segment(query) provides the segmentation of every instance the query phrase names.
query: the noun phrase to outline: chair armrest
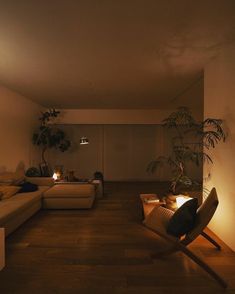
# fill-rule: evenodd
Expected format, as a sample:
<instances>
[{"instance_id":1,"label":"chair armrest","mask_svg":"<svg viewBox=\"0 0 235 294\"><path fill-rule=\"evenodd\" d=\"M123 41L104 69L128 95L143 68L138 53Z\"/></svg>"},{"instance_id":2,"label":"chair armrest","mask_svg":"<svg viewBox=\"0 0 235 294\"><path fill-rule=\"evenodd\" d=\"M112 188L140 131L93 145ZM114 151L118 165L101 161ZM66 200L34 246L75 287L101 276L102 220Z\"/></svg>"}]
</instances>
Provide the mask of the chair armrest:
<instances>
[{"instance_id":1,"label":"chair armrest","mask_svg":"<svg viewBox=\"0 0 235 294\"><path fill-rule=\"evenodd\" d=\"M39 186L52 186L54 185L54 181L52 177L26 177L26 181L30 182L31 183L35 184Z\"/></svg>"}]
</instances>

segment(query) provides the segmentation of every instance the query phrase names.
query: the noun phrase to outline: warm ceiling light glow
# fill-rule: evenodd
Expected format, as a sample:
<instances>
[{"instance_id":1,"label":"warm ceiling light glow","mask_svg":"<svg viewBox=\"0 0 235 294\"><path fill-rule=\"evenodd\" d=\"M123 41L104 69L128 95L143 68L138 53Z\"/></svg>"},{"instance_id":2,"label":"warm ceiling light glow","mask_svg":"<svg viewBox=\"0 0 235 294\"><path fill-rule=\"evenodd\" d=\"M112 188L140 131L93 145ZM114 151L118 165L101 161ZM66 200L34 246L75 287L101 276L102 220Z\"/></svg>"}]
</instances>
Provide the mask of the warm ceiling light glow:
<instances>
[{"instance_id":1,"label":"warm ceiling light glow","mask_svg":"<svg viewBox=\"0 0 235 294\"><path fill-rule=\"evenodd\" d=\"M178 196L176 199L177 206L178 208L183 205L183 204L193 198L190 197L181 195L182 196Z\"/></svg>"}]
</instances>

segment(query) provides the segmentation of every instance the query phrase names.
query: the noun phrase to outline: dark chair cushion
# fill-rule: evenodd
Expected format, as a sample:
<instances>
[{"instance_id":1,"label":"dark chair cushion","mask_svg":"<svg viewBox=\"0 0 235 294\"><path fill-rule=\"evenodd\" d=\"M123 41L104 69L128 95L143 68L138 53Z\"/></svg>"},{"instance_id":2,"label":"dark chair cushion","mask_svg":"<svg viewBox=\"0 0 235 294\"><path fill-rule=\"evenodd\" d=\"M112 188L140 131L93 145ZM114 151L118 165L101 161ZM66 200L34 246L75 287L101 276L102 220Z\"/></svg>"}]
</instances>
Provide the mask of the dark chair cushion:
<instances>
[{"instance_id":1,"label":"dark chair cushion","mask_svg":"<svg viewBox=\"0 0 235 294\"><path fill-rule=\"evenodd\" d=\"M167 233L172 235L176 237L179 237L184 235L193 229L195 224L197 208L198 208L198 200L197 198L193 198L184 203L173 215L170 220L167 227Z\"/></svg>"},{"instance_id":2,"label":"dark chair cushion","mask_svg":"<svg viewBox=\"0 0 235 294\"><path fill-rule=\"evenodd\" d=\"M20 185L21 186L21 190L20 188L19 193L24 193L37 191L38 190L38 186L35 184L33 184L29 182L26 182Z\"/></svg>"}]
</instances>

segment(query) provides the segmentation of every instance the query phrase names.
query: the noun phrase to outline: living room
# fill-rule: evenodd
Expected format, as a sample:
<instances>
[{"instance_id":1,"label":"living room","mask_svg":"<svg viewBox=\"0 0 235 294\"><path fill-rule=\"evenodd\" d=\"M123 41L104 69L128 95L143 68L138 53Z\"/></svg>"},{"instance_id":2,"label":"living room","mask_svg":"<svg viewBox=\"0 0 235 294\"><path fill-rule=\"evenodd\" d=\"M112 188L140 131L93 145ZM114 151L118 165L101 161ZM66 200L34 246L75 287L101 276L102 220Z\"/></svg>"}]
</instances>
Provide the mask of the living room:
<instances>
[{"instance_id":1,"label":"living room","mask_svg":"<svg viewBox=\"0 0 235 294\"><path fill-rule=\"evenodd\" d=\"M199 238L192 244L192 251L196 253L222 276L231 291L235 289L234 279L235 241L233 230L235 224L233 194L234 111L235 75L235 6L233 1L174 1L170 3L163 1L105 1L101 3L69 1L38 3L29 0L16 2L3 1L0 5L0 82L0 174L13 173L19 168L39 167L42 161L40 146L34 146L32 139L33 134L40 126L40 115L49 109L54 108L61 111L54 125L63 130L71 141L71 148L64 152L53 149L47 150L46 158L53 172L59 165L66 172L73 171L78 179L91 179L98 170L104 177L104 197L96 197L91 208L57 209L40 209L36 212L1 241L5 249L5 266L0 273L0 290L4 293L30 293L34 290L38 293L106 293L110 290L119 293L141 293L187 291L220 293L220 286L187 257L177 253L160 259L151 257L165 246L163 240L143 224L140 194L164 194L169 187L171 172L168 166L163 166L154 173L146 172L148 164L157 156L170 154L171 138L162 125L162 121L181 106L189 108L197 122L209 118L221 118L226 136L225 142L219 142L210 152L214 164L190 168L193 179L202 181L206 174L211 176L202 185L210 191L215 186L219 200L219 204L208 228L214 239L221 244L222 250L218 251ZM80 145L80 139L85 136L90 144Z\"/></svg>"}]
</instances>

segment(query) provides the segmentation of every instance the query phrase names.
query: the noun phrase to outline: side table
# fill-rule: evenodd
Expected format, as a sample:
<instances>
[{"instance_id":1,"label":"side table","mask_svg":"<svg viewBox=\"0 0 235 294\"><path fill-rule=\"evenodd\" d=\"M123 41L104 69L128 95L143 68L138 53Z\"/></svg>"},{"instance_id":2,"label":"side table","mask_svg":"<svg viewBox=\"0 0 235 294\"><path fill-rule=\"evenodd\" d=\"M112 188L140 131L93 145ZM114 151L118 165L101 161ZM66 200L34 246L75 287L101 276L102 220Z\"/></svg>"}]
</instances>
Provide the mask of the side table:
<instances>
[{"instance_id":1,"label":"side table","mask_svg":"<svg viewBox=\"0 0 235 294\"><path fill-rule=\"evenodd\" d=\"M166 203L161 201L160 202L159 196L158 198L157 194L140 194L140 198L142 203L143 211L143 218L145 219L148 214L157 206L160 206Z\"/></svg>"},{"instance_id":2,"label":"side table","mask_svg":"<svg viewBox=\"0 0 235 294\"><path fill-rule=\"evenodd\" d=\"M5 264L5 232L4 228L0 228L0 270L2 270L4 268Z\"/></svg>"}]
</instances>

